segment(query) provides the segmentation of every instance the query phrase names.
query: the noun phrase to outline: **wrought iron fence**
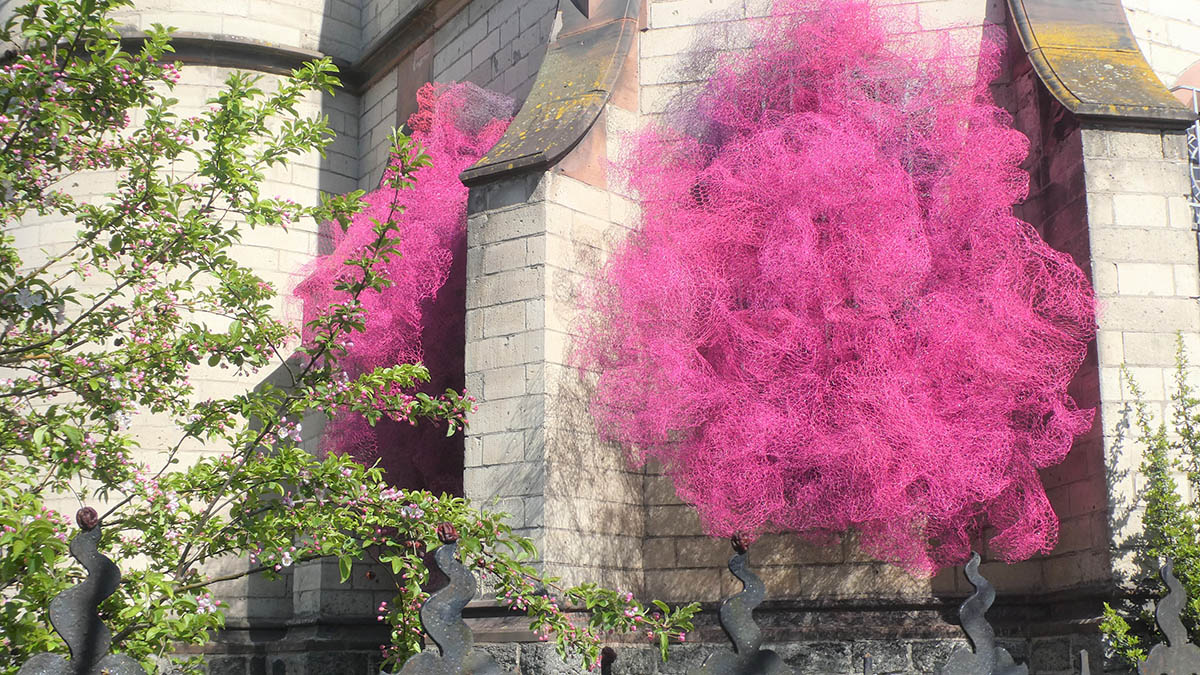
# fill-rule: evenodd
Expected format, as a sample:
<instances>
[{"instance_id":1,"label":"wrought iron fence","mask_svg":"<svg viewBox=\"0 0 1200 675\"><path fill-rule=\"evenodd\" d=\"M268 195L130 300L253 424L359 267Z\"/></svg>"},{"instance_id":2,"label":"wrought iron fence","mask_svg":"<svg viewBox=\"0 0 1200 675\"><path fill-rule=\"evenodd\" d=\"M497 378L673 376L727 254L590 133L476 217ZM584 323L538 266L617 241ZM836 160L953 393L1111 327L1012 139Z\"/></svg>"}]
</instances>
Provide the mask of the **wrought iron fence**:
<instances>
[{"instance_id":1,"label":"wrought iron fence","mask_svg":"<svg viewBox=\"0 0 1200 675\"><path fill-rule=\"evenodd\" d=\"M22 666L17 675L147 675L137 662L128 656L108 653L112 636L99 617L98 605L118 588L121 573L115 564L98 551L101 529L95 509L83 508L76 515L81 531L70 543L70 553L88 570L87 578L52 599L49 608L51 624L69 646L70 658L48 653L37 654ZM410 658L397 675L508 675L487 652L475 648L474 636L461 613L477 592L476 576L457 560L457 537L450 527L438 529L444 544L433 552L433 565L449 579L449 583L431 595L419 610L424 632L437 647ZM766 597L765 585L749 567L748 547L735 537L728 568L742 584L742 591L722 601L717 617L733 649L714 652L687 675L792 675L796 673L775 651L763 648L762 633L752 614ZM963 569L975 591L959 607L960 625L971 645L954 650L940 669L941 675L1027 675L1029 669L996 644L995 632L985 616L997 596L993 587L979 571L980 557L975 553ZM1156 604L1154 617L1167 642L1154 646L1138 668L1139 675L1200 675L1200 648L1190 642L1180 616L1188 600L1183 586L1174 575L1172 561L1167 561L1159 571L1169 593ZM619 653L606 646L601 655L601 675L608 675ZM1080 652L1080 675L1091 675L1088 651ZM863 675L874 675L873 658L866 654L861 665Z\"/></svg>"},{"instance_id":2,"label":"wrought iron fence","mask_svg":"<svg viewBox=\"0 0 1200 675\"><path fill-rule=\"evenodd\" d=\"M1193 223L1193 228L1200 231L1200 88L1186 85L1182 85L1171 88L1171 92L1184 91L1190 93L1192 111L1198 117L1188 129L1186 135L1186 147L1189 164L1190 194L1189 203L1192 209Z\"/></svg>"}]
</instances>

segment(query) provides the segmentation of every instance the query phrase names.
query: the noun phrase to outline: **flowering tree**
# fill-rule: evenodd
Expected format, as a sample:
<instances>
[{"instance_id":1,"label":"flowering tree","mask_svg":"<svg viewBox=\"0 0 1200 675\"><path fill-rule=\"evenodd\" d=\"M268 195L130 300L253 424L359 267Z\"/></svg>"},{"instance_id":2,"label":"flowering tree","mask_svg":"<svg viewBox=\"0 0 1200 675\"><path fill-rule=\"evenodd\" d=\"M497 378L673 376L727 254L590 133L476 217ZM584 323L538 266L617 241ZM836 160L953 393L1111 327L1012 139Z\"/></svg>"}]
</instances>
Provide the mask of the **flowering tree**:
<instances>
[{"instance_id":1,"label":"flowering tree","mask_svg":"<svg viewBox=\"0 0 1200 675\"><path fill-rule=\"evenodd\" d=\"M66 553L71 523L46 505L63 497L97 507L105 529L101 547L118 559L143 558L100 610L114 633L114 648L150 664L180 642L200 643L224 620L215 585L248 574L273 574L302 561L336 557L345 579L353 561L373 556L396 571L396 600L380 608L380 619L394 626L387 657L399 661L420 647L416 613L427 577L420 555L438 542L435 530L443 522L456 527L464 560L491 574L500 593L529 613L535 626L593 664L601 630L638 628L661 640L686 628L693 608L649 613L626 595L589 586L561 590L562 601L542 591L554 584L522 561L534 551L497 516L472 509L461 499L391 488L380 471L338 456L316 458L299 446L299 419L309 410L351 410L374 420L383 417L461 429L469 405L459 392L408 394L429 375L419 364L388 365L344 378L338 362L353 334L364 326L363 299L390 285L380 269L397 250L395 201L335 280L340 299L309 319L305 342L270 312L275 290L233 257L230 249L246 227L279 227L303 217L345 228L359 205L359 192L306 207L258 194L264 170L295 155L323 147L331 135L323 119L299 117L295 106L309 92L331 92L338 82L329 61L308 63L270 92L259 87L259 78L235 72L202 115L181 119L169 94L179 70L161 59L170 50L167 31L156 25L137 54L123 52L108 12L125 0L35 0L21 8L0 37L17 45L0 70L0 218L8 226L34 216L48 216L79 230L72 245L34 263L23 259L11 235L0 238L0 462L0 670L12 674L33 652L65 650L45 619L48 601L82 574ZM199 402L189 378L204 363L250 376L269 365L280 370L285 381ZM397 135L385 184L399 194L427 159L408 139ZM68 178L91 169L116 172L117 188L105 197L84 202L63 189ZM171 420L177 433L154 448L140 448L130 429L149 414ZM228 555L247 555L247 569L214 578L205 563ZM225 450L181 467L180 449L194 442ZM586 624L576 626L558 606L564 601L594 608ZM213 331L205 322L219 316L228 328ZM135 109L145 122L130 125Z\"/></svg>"},{"instance_id":2,"label":"flowering tree","mask_svg":"<svg viewBox=\"0 0 1200 675\"><path fill-rule=\"evenodd\" d=\"M384 185L362 197L364 208L354 216L348 229L334 232L332 251L308 264L306 278L294 288L296 297L303 301L306 318L325 312L331 303L345 301L345 292L336 290L347 262L373 234L374 223L399 210L404 212L397 220L401 255L392 257L381 271L391 282L386 290L363 297L364 325L339 361L349 377L395 363L420 362L429 365L436 379L422 387L426 394L464 385L465 289L466 222L468 189L458 177L501 138L512 116L513 100L468 83L435 85L429 82L416 92L418 111L410 117L406 125L432 162L417 171L412 189L400 190ZM322 451L350 455L366 465L380 464L395 485L461 493L463 468L461 438L449 437L428 425L415 425L351 413L334 415L323 431Z\"/></svg>"}]
</instances>

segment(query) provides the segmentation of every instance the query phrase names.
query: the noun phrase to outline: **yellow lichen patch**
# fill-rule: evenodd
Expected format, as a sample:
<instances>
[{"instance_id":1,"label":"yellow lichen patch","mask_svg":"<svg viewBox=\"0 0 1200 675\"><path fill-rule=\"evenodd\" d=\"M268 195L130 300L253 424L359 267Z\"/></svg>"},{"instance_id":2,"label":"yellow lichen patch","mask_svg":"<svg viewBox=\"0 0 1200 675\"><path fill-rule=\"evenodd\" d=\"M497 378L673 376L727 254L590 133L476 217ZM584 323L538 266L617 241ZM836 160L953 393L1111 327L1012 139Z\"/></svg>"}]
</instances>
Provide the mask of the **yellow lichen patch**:
<instances>
[{"instance_id":1,"label":"yellow lichen patch","mask_svg":"<svg viewBox=\"0 0 1200 675\"><path fill-rule=\"evenodd\" d=\"M1170 97L1165 86L1154 73L1139 52L1126 50L1074 48L1059 48L1043 48L1042 53L1058 78L1082 101L1094 104L1102 104L1142 106L1153 104L1168 105Z\"/></svg>"},{"instance_id":2,"label":"yellow lichen patch","mask_svg":"<svg viewBox=\"0 0 1200 675\"><path fill-rule=\"evenodd\" d=\"M1126 49L1129 45L1129 33L1109 24L1072 22L1057 22L1048 21L1036 23L1033 27L1033 32L1039 46L1044 47L1107 49Z\"/></svg>"}]
</instances>

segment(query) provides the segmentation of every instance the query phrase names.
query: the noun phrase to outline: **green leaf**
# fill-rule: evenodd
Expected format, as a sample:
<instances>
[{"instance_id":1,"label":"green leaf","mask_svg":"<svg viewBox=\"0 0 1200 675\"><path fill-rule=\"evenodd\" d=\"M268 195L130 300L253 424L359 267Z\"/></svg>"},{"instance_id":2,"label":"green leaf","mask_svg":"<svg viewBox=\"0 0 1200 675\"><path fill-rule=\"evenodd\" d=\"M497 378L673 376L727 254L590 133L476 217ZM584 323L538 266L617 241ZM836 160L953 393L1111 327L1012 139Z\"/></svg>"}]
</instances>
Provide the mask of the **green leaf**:
<instances>
[{"instance_id":1,"label":"green leaf","mask_svg":"<svg viewBox=\"0 0 1200 675\"><path fill-rule=\"evenodd\" d=\"M78 444L82 442L83 436L82 432L78 429L74 427L65 426L61 428L62 433L74 444Z\"/></svg>"},{"instance_id":2,"label":"green leaf","mask_svg":"<svg viewBox=\"0 0 1200 675\"><path fill-rule=\"evenodd\" d=\"M341 583L345 583L350 579L352 572L352 560L348 557L340 556L338 561Z\"/></svg>"}]
</instances>

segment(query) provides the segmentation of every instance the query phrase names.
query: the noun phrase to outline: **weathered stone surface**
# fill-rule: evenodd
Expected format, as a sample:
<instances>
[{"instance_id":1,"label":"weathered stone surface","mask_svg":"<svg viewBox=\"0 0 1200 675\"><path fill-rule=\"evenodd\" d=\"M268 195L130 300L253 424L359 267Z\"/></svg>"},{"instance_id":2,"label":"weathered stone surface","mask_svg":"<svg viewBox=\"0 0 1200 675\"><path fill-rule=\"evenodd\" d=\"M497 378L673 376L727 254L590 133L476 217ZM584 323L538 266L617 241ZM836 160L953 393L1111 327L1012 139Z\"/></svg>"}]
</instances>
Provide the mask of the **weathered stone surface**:
<instances>
[{"instance_id":1,"label":"weathered stone surface","mask_svg":"<svg viewBox=\"0 0 1200 675\"><path fill-rule=\"evenodd\" d=\"M953 651L960 647L970 648L966 640L922 640L912 642L911 647L913 670L918 673L937 673Z\"/></svg>"},{"instance_id":2,"label":"weathered stone surface","mask_svg":"<svg viewBox=\"0 0 1200 675\"><path fill-rule=\"evenodd\" d=\"M612 671L613 675L653 675L659 672L659 668L663 665L659 652L651 648L633 645L614 646L617 656Z\"/></svg>"},{"instance_id":3,"label":"weathered stone surface","mask_svg":"<svg viewBox=\"0 0 1200 675\"><path fill-rule=\"evenodd\" d=\"M853 642L851 649L851 660L852 672L859 672L863 665L865 656L869 655L872 659L873 671L876 675L885 675L893 673L907 673L911 669L910 646L907 641L893 640L869 640Z\"/></svg>"},{"instance_id":4,"label":"weathered stone surface","mask_svg":"<svg viewBox=\"0 0 1200 675\"><path fill-rule=\"evenodd\" d=\"M775 648L787 665L801 673L825 673L829 675L847 674L853 672L851 665L851 644L843 642L807 642L782 645Z\"/></svg>"},{"instance_id":5,"label":"weathered stone surface","mask_svg":"<svg viewBox=\"0 0 1200 675\"><path fill-rule=\"evenodd\" d=\"M567 663L559 656L552 645L543 643L521 644L520 651L520 675L575 675L583 670L578 663Z\"/></svg>"},{"instance_id":6,"label":"weathered stone surface","mask_svg":"<svg viewBox=\"0 0 1200 675\"><path fill-rule=\"evenodd\" d=\"M1048 672L1068 670L1071 666L1070 641L1063 638L1055 638L1041 639L1035 638L1032 642L1030 664L1032 672Z\"/></svg>"},{"instance_id":7,"label":"weathered stone surface","mask_svg":"<svg viewBox=\"0 0 1200 675\"><path fill-rule=\"evenodd\" d=\"M1029 640L1025 639L1016 639L998 638L996 641L996 646L1005 649L1017 664L1028 664L1029 660Z\"/></svg>"},{"instance_id":8,"label":"weathered stone surface","mask_svg":"<svg viewBox=\"0 0 1200 675\"><path fill-rule=\"evenodd\" d=\"M657 672L663 675L683 675L701 667L706 659L715 652L731 649L727 643L708 643L702 644L691 643L682 645L673 646L670 652L668 663L657 663Z\"/></svg>"},{"instance_id":9,"label":"weathered stone surface","mask_svg":"<svg viewBox=\"0 0 1200 675\"><path fill-rule=\"evenodd\" d=\"M515 642L508 644L476 644L474 649L487 653L499 667L502 672L509 673L513 673L517 672L520 656L521 646Z\"/></svg>"},{"instance_id":10,"label":"weathered stone surface","mask_svg":"<svg viewBox=\"0 0 1200 675\"><path fill-rule=\"evenodd\" d=\"M248 671L246 658L241 656L224 656L210 658L207 663L207 671L208 675L246 675Z\"/></svg>"}]
</instances>

